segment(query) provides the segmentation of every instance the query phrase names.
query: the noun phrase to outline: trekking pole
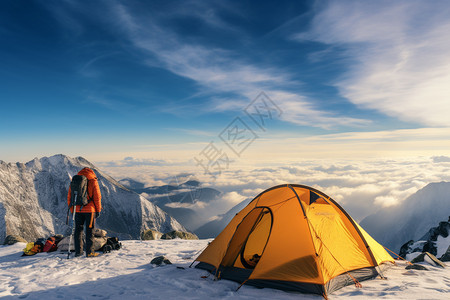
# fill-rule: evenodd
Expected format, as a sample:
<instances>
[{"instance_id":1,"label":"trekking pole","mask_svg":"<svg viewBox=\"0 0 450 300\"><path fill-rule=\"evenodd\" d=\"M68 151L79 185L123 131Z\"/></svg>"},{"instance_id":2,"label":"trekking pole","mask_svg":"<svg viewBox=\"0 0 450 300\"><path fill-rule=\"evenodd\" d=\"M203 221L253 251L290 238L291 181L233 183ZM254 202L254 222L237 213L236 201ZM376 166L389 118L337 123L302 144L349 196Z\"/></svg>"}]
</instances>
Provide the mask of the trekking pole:
<instances>
[{"instance_id":1,"label":"trekking pole","mask_svg":"<svg viewBox=\"0 0 450 300\"><path fill-rule=\"evenodd\" d=\"M75 228L74 223L75 221L76 205L72 205L76 203L77 193L77 191L74 192L75 200L72 199L71 205L73 207L72 225L72 231L69 240L68 254L67 259L71 258L70 257L70 251L72 239L72 236L74 236Z\"/></svg>"}]
</instances>

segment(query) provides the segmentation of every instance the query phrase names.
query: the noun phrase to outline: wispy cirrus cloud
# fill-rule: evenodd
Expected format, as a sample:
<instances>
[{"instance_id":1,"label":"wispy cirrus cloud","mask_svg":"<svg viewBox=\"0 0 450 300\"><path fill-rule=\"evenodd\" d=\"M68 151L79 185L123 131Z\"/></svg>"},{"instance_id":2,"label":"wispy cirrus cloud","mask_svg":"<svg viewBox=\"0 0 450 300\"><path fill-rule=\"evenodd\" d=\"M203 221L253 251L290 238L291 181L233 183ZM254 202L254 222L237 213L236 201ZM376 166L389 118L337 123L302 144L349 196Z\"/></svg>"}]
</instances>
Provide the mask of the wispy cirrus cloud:
<instances>
[{"instance_id":1,"label":"wispy cirrus cloud","mask_svg":"<svg viewBox=\"0 0 450 300\"><path fill-rule=\"evenodd\" d=\"M148 166L166 166L174 164L172 161L165 160L161 159L146 159L130 157L125 157L125 158L121 160L107 161L99 162L98 164L103 167L108 168L133 167Z\"/></svg>"},{"instance_id":2,"label":"wispy cirrus cloud","mask_svg":"<svg viewBox=\"0 0 450 300\"><path fill-rule=\"evenodd\" d=\"M389 130L366 132L348 132L332 134L327 134L308 137L306 140L311 141L336 142L341 141L361 143L367 141L382 141L386 142L403 141L412 141L419 143L422 141L433 140L438 141L450 139L450 128L427 128L405 129ZM422 147L425 146L422 142Z\"/></svg>"},{"instance_id":3,"label":"wispy cirrus cloud","mask_svg":"<svg viewBox=\"0 0 450 300\"><path fill-rule=\"evenodd\" d=\"M293 123L299 125L320 127L326 129L330 129L336 126L341 126L362 127L371 124L371 120L348 117L344 116L336 117L333 113L325 111L317 110L307 97L289 92L278 90L273 90L269 93L273 99L276 99L277 103L280 103L280 107L282 107L283 113L281 117L284 121Z\"/></svg>"},{"instance_id":4,"label":"wispy cirrus cloud","mask_svg":"<svg viewBox=\"0 0 450 300\"><path fill-rule=\"evenodd\" d=\"M282 116L282 120L292 124L329 129L338 126L367 126L371 121L359 117L347 116L345 112L337 112L319 105L319 101L312 96L301 91L302 84L297 73L268 59L264 62L254 63L252 53L244 53L234 47L226 48L212 43L207 36L191 34L183 35L175 24L177 20L192 20L221 34L225 32L229 35L239 39L251 41L253 37L233 23L221 17L226 14L245 19L246 15L235 5L220 1L209 3L198 1L187 1L179 6L167 6L160 11L149 6L139 7L131 3L116 1L106 1L88 5L80 5L75 2L70 1L56 4L52 3L45 5L58 22L72 34L79 36L88 32L88 25L93 24L108 35L108 41L114 44L118 49L138 58L139 62L150 68L161 68L191 81L198 89L194 98L207 98L211 100L185 102L159 103L158 110L179 116L190 109L190 113L217 113L241 110L262 91L275 100L287 113ZM112 59L116 52L105 52L103 48L101 53L82 64L79 73L91 79L103 74L95 65L103 59ZM100 17L92 12L99 9L105 13Z\"/></svg>"},{"instance_id":5,"label":"wispy cirrus cloud","mask_svg":"<svg viewBox=\"0 0 450 300\"><path fill-rule=\"evenodd\" d=\"M202 45L198 43L187 41L168 28L159 23L158 18L145 18L129 9L123 4L116 2L112 7L112 11L116 15L118 22L116 23L126 35L134 47L147 56L147 65L155 67L155 60L170 72L191 80L212 95L224 93L233 94L223 101L212 101L201 108L202 112L213 112L233 110L240 110L246 106L240 103L247 103L255 97L260 91L264 91L289 113L282 117L284 121L294 124L325 128L336 126L360 126L367 125L370 121L362 119L338 115L333 112L319 109L310 97L289 91L294 87L302 86L300 82L293 79L294 76L287 71L270 65L258 66L246 61L244 57L235 52L221 48ZM204 18L200 14L197 18ZM205 22L209 22L209 16Z\"/></svg>"},{"instance_id":6,"label":"wispy cirrus cloud","mask_svg":"<svg viewBox=\"0 0 450 300\"><path fill-rule=\"evenodd\" d=\"M348 71L334 83L341 94L359 107L373 109L402 120L429 126L450 126L450 120L450 88L448 84L450 80L450 39L448 33L450 29L450 4L446 1L435 1L431 4L423 1L328 1L318 7L309 31L295 35L294 39L301 41L315 41L345 49L346 59L349 63Z\"/></svg>"},{"instance_id":7,"label":"wispy cirrus cloud","mask_svg":"<svg viewBox=\"0 0 450 300\"><path fill-rule=\"evenodd\" d=\"M218 133L204 130L189 129L183 128L168 128L168 130L171 130L177 132L181 132L190 135L194 136L209 137L214 137L218 135L216 134Z\"/></svg>"}]
</instances>

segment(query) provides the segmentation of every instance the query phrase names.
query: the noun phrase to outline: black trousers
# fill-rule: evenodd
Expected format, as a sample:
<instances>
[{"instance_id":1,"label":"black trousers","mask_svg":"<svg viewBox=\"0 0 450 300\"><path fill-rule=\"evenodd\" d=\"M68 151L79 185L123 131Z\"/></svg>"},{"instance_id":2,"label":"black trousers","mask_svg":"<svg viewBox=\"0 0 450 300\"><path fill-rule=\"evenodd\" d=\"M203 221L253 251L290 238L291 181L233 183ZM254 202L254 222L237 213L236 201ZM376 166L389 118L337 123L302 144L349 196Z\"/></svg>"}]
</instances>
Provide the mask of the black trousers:
<instances>
[{"instance_id":1,"label":"black trousers","mask_svg":"<svg viewBox=\"0 0 450 300\"><path fill-rule=\"evenodd\" d=\"M94 239L93 231L95 227L95 213L82 213L76 212L75 217L75 235L74 239L75 245L75 254L80 256L83 252L83 239L82 235L85 227L86 227L86 234L85 232L86 240L86 254L93 253L94 249L93 245Z\"/></svg>"}]
</instances>

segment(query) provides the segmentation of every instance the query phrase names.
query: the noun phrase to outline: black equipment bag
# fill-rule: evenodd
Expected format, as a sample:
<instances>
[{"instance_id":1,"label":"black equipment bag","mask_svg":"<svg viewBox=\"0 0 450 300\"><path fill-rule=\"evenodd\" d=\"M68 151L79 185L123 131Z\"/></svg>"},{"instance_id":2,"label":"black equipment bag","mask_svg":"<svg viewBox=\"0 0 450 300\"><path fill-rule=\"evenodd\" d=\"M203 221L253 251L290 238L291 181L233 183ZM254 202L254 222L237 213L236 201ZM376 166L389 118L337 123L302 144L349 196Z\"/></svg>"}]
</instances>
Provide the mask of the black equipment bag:
<instances>
[{"instance_id":1,"label":"black equipment bag","mask_svg":"<svg viewBox=\"0 0 450 300\"><path fill-rule=\"evenodd\" d=\"M117 237L108 237L107 242L102 248L103 252L106 253L111 252L111 250L119 250L122 246L122 245Z\"/></svg>"},{"instance_id":2,"label":"black equipment bag","mask_svg":"<svg viewBox=\"0 0 450 300\"><path fill-rule=\"evenodd\" d=\"M88 194L88 180L86 176L80 175L74 175L71 182L70 186L71 190L71 206L79 205L84 206L88 204L89 203Z\"/></svg>"}]
</instances>

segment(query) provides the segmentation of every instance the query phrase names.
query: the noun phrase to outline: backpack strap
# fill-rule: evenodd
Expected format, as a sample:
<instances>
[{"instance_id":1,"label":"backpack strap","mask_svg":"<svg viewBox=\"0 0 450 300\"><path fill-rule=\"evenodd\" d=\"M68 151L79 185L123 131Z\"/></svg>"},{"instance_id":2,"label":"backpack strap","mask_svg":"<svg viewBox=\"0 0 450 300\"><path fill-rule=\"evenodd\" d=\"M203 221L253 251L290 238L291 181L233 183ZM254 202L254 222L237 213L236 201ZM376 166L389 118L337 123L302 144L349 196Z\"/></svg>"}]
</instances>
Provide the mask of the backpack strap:
<instances>
[{"instance_id":1,"label":"backpack strap","mask_svg":"<svg viewBox=\"0 0 450 300\"><path fill-rule=\"evenodd\" d=\"M91 197L90 199L89 192L89 182L92 181L88 179L87 182L87 198L89 203L92 199ZM92 180L94 180L93 178Z\"/></svg>"}]
</instances>

